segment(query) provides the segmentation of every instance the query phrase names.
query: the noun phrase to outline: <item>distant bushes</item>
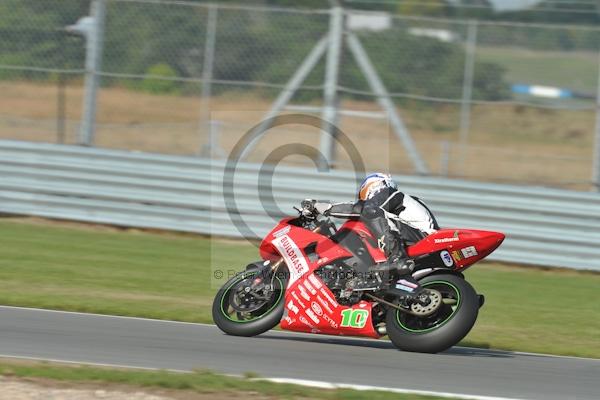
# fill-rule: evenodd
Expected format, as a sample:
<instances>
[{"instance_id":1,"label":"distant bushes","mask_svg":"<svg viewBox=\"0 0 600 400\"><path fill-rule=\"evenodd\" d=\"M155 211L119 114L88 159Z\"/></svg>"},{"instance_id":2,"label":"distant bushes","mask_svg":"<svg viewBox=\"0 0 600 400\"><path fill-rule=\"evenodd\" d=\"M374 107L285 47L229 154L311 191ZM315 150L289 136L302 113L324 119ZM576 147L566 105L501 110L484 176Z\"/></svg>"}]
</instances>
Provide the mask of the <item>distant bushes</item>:
<instances>
[{"instance_id":1,"label":"distant bushes","mask_svg":"<svg viewBox=\"0 0 600 400\"><path fill-rule=\"evenodd\" d=\"M157 78L200 78L202 71L206 31L206 8L137 3L109 2L107 17L102 70L113 75L101 79L104 86L119 85L152 93L185 94L199 92L197 84ZM309 15L289 13L220 9L218 15L214 69L214 79L229 81L250 81L285 84L312 48L328 31L328 15ZM390 29L376 33L359 33L366 50L390 92L441 98L460 98L462 91L465 51L461 42L442 42L436 39L409 35L406 26L396 25ZM0 61L18 60L18 65L57 68L81 68L83 64L83 38L60 39L60 30L86 13L74 14L67 4L52 0L55 7L39 10L38 1L11 1L11 6L0 15ZM476 99L495 100L509 96L503 68L495 64L478 62L475 69L473 94ZM340 84L354 90L371 92L349 51L344 50L342 60ZM324 82L324 58L304 84L318 86ZM306 100L322 96L322 90L304 90L301 94ZM35 26L18 25L17 21L26 21L33 15L38 15ZM213 94L234 88L230 85L214 85ZM274 96L279 89L263 89L264 96ZM4 76L14 79L19 73L26 77L27 72L12 72ZM142 78L121 78L118 74L138 75ZM2 38L15 37L10 42ZM45 79L39 73L35 79ZM19 30L18 35L7 34ZM365 96L353 94L357 99ZM72 6L73 0L66 0Z\"/></svg>"},{"instance_id":2,"label":"distant bushes","mask_svg":"<svg viewBox=\"0 0 600 400\"><path fill-rule=\"evenodd\" d=\"M170 66L164 63L159 63L148 68L146 72L147 77L144 78L139 85L139 89L143 91L155 94L178 94L181 90L180 83L174 80L162 79L157 77L174 78L178 76L176 71Z\"/></svg>"}]
</instances>

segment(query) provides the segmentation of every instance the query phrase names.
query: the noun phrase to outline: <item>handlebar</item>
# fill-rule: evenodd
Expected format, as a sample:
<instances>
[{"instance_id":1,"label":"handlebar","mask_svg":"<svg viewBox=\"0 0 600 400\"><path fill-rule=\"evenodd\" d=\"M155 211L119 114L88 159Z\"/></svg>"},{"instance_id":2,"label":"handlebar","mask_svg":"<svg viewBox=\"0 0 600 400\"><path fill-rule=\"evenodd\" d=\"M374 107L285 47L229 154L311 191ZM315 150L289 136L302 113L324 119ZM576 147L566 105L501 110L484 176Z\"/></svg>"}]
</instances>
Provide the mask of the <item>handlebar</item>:
<instances>
[{"instance_id":1,"label":"handlebar","mask_svg":"<svg viewBox=\"0 0 600 400\"><path fill-rule=\"evenodd\" d=\"M301 208L294 207L300 214L303 217L309 220L316 220L318 213L316 213L316 210L314 206L315 200L305 199L300 204Z\"/></svg>"},{"instance_id":2,"label":"handlebar","mask_svg":"<svg viewBox=\"0 0 600 400\"><path fill-rule=\"evenodd\" d=\"M316 233L321 233L329 236L335 232L336 228L331 219L327 217L319 220L317 216L321 215L315 206L316 200L306 199L299 204L303 208L294 207L295 210L299 212L302 223L306 229L309 229Z\"/></svg>"}]
</instances>

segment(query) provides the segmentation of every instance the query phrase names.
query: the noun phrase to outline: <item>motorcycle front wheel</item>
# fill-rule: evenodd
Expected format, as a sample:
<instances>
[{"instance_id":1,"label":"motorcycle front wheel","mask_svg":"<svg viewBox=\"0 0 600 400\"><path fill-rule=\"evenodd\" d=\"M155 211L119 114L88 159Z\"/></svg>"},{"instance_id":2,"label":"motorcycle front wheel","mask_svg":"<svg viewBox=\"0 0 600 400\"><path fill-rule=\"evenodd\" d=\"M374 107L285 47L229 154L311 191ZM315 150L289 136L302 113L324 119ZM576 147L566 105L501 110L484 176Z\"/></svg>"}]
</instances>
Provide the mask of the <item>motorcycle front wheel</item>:
<instances>
[{"instance_id":1,"label":"motorcycle front wheel","mask_svg":"<svg viewBox=\"0 0 600 400\"><path fill-rule=\"evenodd\" d=\"M251 270L237 275L226 282L216 295L213 302L212 313L213 321L222 331L230 335L241 336L255 336L274 328L281 320L284 310L285 279L278 274L265 278L256 270ZM261 283L265 288L256 291L252 286L256 279L261 279Z\"/></svg>"},{"instance_id":2,"label":"motorcycle front wheel","mask_svg":"<svg viewBox=\"0 0 600 400\"><path fill-rule=\"evenodd\" d=\"M428 353L435 353L443 351L455 345L467 335L472 328L477 318L479 307L479 298L471 285L461 277L455 275L446 274L442 275L434 275L423 278L419 283L425 288L434 289L442 294L442 304L434 313L425 317L414 316L392 308L387 311L386 318L387 333L393 344L398 348L405 351Z\"/></svg>"}]
</instances>

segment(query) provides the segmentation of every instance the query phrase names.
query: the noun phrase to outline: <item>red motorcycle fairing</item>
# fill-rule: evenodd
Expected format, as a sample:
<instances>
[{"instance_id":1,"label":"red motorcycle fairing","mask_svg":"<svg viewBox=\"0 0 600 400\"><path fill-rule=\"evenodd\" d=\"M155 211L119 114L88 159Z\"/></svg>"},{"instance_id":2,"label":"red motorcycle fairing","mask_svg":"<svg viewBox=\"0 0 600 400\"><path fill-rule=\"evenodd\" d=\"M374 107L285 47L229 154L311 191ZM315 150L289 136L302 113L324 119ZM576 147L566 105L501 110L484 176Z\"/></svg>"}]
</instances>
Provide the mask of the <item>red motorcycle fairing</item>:
<instances>
[{"instance_id":1,"label":"red motorcycle fairing","mask_svg":"<svg viewBox=\"0 0 600 400\"><path fill-rule=\"evenodd\" d=\"M408 257L414 258L432 253L439 252L442 261L448 268L452 267L456 271L462 270L472 265L476 262L484 258L498 248L505 238L504 234L497 232L479 230L463 229L442 229L426 237L417 243L407 248Z\"/></svg>"},{"instance_id":2,"label":"red motorcycle fairing","mask_svg":"<svg viewBox=\"0 0 600 400\"><path fill-rule=\"evenodd\" d=\"M281 322L282 329L295 331L336 335L361 336L376 338L380 337L372 323L372 306L370 302L362 301L350 307L338 303L333 294L320 278L313 273L318 268L337 259L352 257L351 253L325 236L318 234L306 229L288 224L293 219L283 219L278 226L267 235L261 244L260 251L264 259L274 260L283 257L289 271L289 279L285 295L285 316ZM306 247L316 242L315 252L319 257L310 257L305 251Z\"/></svg>"},{"instance_id":3,"label":"red motorcycle fairing","mask_svg":"<svg viewBox=\"0 0 600 400\"><path fill-rule=\"evenodd\" d=\"M446 267L459 271L468 267L492 253L495 249L499 247L505 238L504 234L498 232L467 229L442 229L435 232L416 243L407 247L407 255L412 258L439 252L441 261ZM368 251L376 262L382 262L386 260L384 253L377 247L377 242L364 223L354 220L349 220L342 225L339 230L349 229L357 233L361 238Z\"/></svg>"},{"instance_id":4,"label":"red motorcycle fairing","mask_svg":"<svg viewBox=\"0 0 600 400\"><path fill-rule=\"evenodd\" d=\"M293 225L295 218L285 218L263 239L260 248L262 259L274 261L283 258L288 268L290 276L285 295L285 315L281 322L282 329L295 331L336 335L363 336L377 338L382 336L376 332L372 322L372 303L363 300L351 306L342 305L337 302L334 295L319 277L313 273L320 267L336 260L352 257L352 253L325 236L301 227ZM451 229L442 229L430 235L407 249L408 255L413 258L437 253L447 268L459 271L486 257L500 245L505 237L502 233L477 230ZM351 230L359 235L374 260L381 261L385 260L385 255L376 245L375 238L361 221L348 221L341 226L339 231ZM312 255L306 254L306 249L313 246Z\"/></svg>"},{"instance_id":5,"label":"red motorcycle fairing","mask_svg":"<svg viewBox=\"0 0 600 400\"><path fill-rule=\"evenodd\" d=\"M265 260L277 261L283 255L282 250L287 251L285 247L292 247L286 240L282 244L280 238L286 236L293 237L293 244L300 249L305 257L304 250L309 245L316 244L314 251L318 256L317 265L321 266L333 260L353 256L350 252L343 247L335 243L329 238L318 233L313 232L307 229L290 224L295 218L285 218L270 232L264 238L259 248L260 255Z\"/></svg>"},{"instance_id":6,"label":"red motorcycle fairing","mask_svg":"<svg viewBox=\"0 0 600 400\"><path fill-rule=\"evenodd\" d=\"M338 232L342 232L348 230L355 232L360 237L368 252L373 259L375 263L383 262L387 260L387 259L383 251L380 250L378 246L377 240L369 230L364 223L356 220L348 220L339 228Z\"/></svg>"},{"instance_id":7,"label":"red motorcycle fairing","mask_svg":"<svg viewBox=\"0 0 600 400\"><path fill-rule=\"evenodd\" d=\"M349 336L360 336L378 338L382 336L376 332L372 322L372 302L362 301L349 307L338 303L332 293L318 276L311 273L296 281L287 289L285 297L285 306L286 314L280 324L282 329L302 332Z\"/></svg>"}]
</instances>

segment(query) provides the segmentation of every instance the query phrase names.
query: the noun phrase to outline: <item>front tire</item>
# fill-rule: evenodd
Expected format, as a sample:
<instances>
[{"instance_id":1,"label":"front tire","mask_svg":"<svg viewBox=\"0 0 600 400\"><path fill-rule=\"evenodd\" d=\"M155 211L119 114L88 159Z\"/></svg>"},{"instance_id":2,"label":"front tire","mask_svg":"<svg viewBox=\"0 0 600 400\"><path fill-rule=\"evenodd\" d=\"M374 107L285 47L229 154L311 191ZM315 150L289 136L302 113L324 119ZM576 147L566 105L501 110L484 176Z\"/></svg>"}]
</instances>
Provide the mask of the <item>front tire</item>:
<instances>
[{"instance_id":1,"label":"front tire","mask_svg":"<svg viewBox=\"0 0 600 400\"><path fill-rule=\"evenodd\" d=\"M423 287L438 290L442 295L444 302L434 314L426 317L417 317L402 312L394 308L390 308L387 312L386 319L387 332L393 344L398 348L405 351L428 353L435 353L443 351L455 345L467 335L472 328L477 318L479 307L479 299L473 287L461 277L455 275L446 274L428 276L419 281Z\"/></svg>"},{"instance_id":2,"label":"front tire","mask_svg":"<svg viewBox=\"0 0 600 400\"><path fill-rule=\"evenodd\" d=\"M268 300L251 305L248 312L235 311L233 304L239 300L240 289L246 285L261 274L259 270L249 270L234 277L227 281L217 293L213 302L212 313L213 321L225 333L236 336L255 336L272 329L280 323L284 310L284 296L286 280L279 274L275 274L272 278L273 293Z\"/></svg>"}]
</instances>

